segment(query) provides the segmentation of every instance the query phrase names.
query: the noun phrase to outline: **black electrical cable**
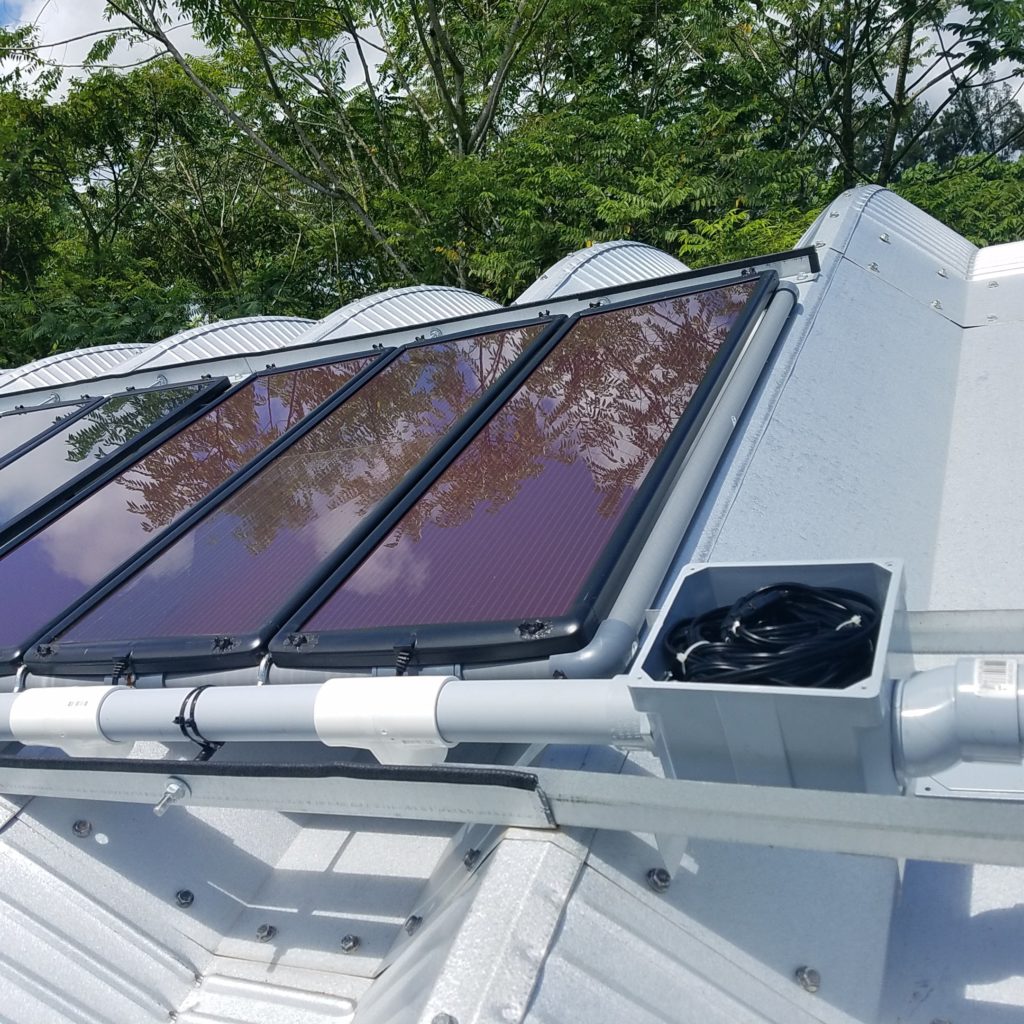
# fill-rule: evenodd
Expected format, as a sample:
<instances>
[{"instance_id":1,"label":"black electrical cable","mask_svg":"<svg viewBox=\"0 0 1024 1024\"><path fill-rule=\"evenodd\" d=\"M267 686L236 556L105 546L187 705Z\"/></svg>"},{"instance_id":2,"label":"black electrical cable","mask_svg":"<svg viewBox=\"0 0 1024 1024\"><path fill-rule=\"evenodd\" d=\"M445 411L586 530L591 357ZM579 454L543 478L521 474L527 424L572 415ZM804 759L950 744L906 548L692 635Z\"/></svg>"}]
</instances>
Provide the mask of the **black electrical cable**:
<instances>
[{"instance_id":1,"label":"black electrical cable","mask_svg":"<svg viewBox=\"0 0 1024 1024\"><path fill-rule=\"evenodd\" d=\"M789 687L844 688L871 674L880 615L877 604L862 594L842 588L814 587L796 583L778 583L750 592L729 606L719 607L682 622L668 630L664 642L671 659L671 673L678 680Z\"/></svg>"}]
</instances>

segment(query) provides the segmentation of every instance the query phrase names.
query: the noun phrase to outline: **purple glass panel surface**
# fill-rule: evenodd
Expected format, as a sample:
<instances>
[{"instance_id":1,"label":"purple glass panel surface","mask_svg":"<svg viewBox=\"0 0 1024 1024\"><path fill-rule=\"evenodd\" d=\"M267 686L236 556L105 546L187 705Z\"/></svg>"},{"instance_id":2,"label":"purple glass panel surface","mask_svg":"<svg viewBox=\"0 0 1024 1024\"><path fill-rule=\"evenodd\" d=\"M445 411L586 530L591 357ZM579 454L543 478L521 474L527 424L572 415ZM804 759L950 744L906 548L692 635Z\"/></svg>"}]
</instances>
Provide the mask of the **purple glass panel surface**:
<instances>
[{"instance_id":1,"label":"purple glass panel surface","mask_svg":"<svg viewBox=\"0 0 1024 1024\"><path fill-rule=\"evenodd\" d=\"M564 616L570 612L592 570L755 287L753 281L583 317L509 401L353 573L300 628L311 632L471 622L496 622Z\"/></svg>"},{"instance_id":2,"label":"purple glass panel surface","mask_svg":"<svg viewBox=\"0 0 1024 1024\"><path fill-rule=\"evenodd\" d=\"M115 396L49 438L15 461L0 469L0 522L8 522L43 498L57 490L101 459L115 453L119 447L156 422L196 394L201 385L189 385L152 391L141 391Z\"/></svg>"},{"instance_id":3,"label":"purple glass panel surface","mask_svg":"<svg viewBox=\"0 0 1024 1024\"><path fill-rule=\"evenodd\" d=\"M0 559L0 647L12 647L37 634L45 625L149 541L153 534L168 526L350 380L372 360L361 358L328 365L287 370L254 379ZM32 452L22 461L32 462Z\"/></svg>"},{"instance_id":4,"label":"purple glass panel surface","mask_svg":"<svg viewBox=\"0 0 1024 1024\"><path fill-rule=\"evenodd\" d=\"M533 326L415 347L401 354L329 416L290 447L160 555L57 639L71 642L256 633L291 594L390 493L513 362L542 327Z\"/></svg>"},{"instance_id":5,"label":"purple glass panel surface","mask_svg":"<svg viewBox=\"0 0 1024 1024\"><path fill-rule=\"evenodd\" d=\"M81 406L64 406L57 408L47 407L34 408L0 417L0 457L4 457L50 428L57 422L77 412Z\"/></svg>"}]
</instances>

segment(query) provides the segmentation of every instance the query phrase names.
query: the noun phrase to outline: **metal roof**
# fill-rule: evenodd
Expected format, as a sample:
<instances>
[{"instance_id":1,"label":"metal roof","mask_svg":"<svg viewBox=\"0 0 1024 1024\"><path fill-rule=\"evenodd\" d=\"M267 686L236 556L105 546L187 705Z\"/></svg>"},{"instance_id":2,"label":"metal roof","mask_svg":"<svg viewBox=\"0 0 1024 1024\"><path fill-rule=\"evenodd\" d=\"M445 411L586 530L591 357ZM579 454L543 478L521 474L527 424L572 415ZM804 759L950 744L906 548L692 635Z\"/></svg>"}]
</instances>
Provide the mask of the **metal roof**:
<instances>
[{"instance_id":1,"label":"metal roof","mask_svg":"<svg viewBox=\"0 0 1024 1024\"><path fill-rule=\"evenodd\" d=\"M58 353L0 373L0 394L77 382L106 374L116 369L132 357L147 350L145 345L108 345Z\"/></svg>"},{"instance_id":2,"label":"metal roof","mask_svg":"<svg viewBox=\"0 0 1024 1024\"><path fill-rule=\"evenodd\" d=\"M180 1024L349 1021L359 1024L621 1023L928 1024L938 1021L1002 1024L1022 1016L1024 972L1016 952L1024 943L1024 869L815 852L693 838L668 891L655 892L645 878L660 856L652 835L601 828L516 828L268 810L179 806L157 819L147 807L77 797L15 799L0 806L0 1016L22 1024L136 1024L175 1015ZM1024 282L1023 243L979 249L891 193L868 186L842 195L806 237L820 257L822 270L789 275L800 304L761 379L670 570L676 577L689 562L750 562L894 556L906 562L905 605L923 613L1018 615L1024 604L1019 496L1024 487L1024 428L1019 413ZM531 764L646 779L663 773L650 752L552 745ZM506 768L537 753L498 744L459 750L462 759ZM187 772L195 747L139 743L131 756L170 760L167 771ZM340 756L367 763L364 753L279 745L281 768ZM266 765L267 753L241 743L230 760ZM584 290L576 278L564 288L546 279L538 298ZM380 801L405 806L400 783L388 782ZM816 991L794 979L802 965L821 974ZM907 655L918 668L939 656L926 650ZM1020 805L1005 803L1006 822L1020 822ZM762 714L768 751L776 722ZM1004 769L1021 785L1024 769L1009 763ZM379 329L370 316L353 333Z\"/></svg>"},{"instance_id":3,"label":"metal roof","mask_svg":"<svg viewBox=\"0 0 1024 1024\"><path fill-rule=\"evenodd\" d=\"M260 316L233 319L195 327L149 345L116 367L120 374L147 368L158 368L173 364L242 353L252 353L284 347L302 335L313 322L307 318Z\"/></svg>"},{"instance_id":4,"label":"metal roof","mask_svg":"<svg viewBox=\"0 0 1024 1024\"><path fill-rule=\"evenodd\" d=\"M384 291L355 300L320 320L296 342L306 344L326 339L345 338L414 325L429 323L500 308L498 303L467 290L448 286L418 285Z\"/></svg>"},{"instance_id":5,"label":"metal roof","mask_svg":"<svg viewBox=\"0 0 1024 1024\"><path fill-rule=\"evenodd\" d=\"M689 269L685 264L671 256L647 244L624 240L597 243L565 256L546 271L516 299L513 305L522 305L552 298L681 273Z\"/></svg>"}]
</instances>

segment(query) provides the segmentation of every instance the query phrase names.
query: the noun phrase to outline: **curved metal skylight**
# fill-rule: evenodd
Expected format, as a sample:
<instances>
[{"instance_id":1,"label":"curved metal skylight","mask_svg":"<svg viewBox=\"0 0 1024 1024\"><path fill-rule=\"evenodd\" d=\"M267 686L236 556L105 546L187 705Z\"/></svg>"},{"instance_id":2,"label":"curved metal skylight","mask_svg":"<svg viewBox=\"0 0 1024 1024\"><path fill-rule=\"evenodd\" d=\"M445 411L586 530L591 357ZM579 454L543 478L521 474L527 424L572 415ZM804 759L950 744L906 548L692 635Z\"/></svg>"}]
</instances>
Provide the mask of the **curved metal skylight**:
<instances>
[{"instance_id":1,"label":"curved metal skylight","mask_svg":"<svg viewBox=\"0 0 1024 1024\"><path fill-rule=\"evenodd\" d=\"M330 338L339 339L450 319L502 308L499 304L485 297L464 289L449 286L418 285L392 289L364 297L347 304L319 321L296 342L306 344Z\"/></svg>"},{"instance_id":2,"label":"curved metal skylight","mask_svg":"<svg viewBox=\"0 0 1024 1024\"><path fill-rule=\"evenodd\" d=\"M116 372L125 361L146 349L144 344L125 344L91 347L47 356L16 368L0 373L0 394L73 383Z\"/></svg>"},{"instance_id":3,"label":"curved metal skylight","mask_svg":"<svg viewBox=\"0 0 1024 1024\"><path fill-rule=\"evenodd\" d=\"M221 321L192 328L148 345L137 354L126 360L117 368L119 373L233 355L277 349L288 346L308 330L314 321L301 317L256 316Z\"/></svg>"},{"instance_id":4,"label":"curved metal skylight","mask_svg":"<svg viewBox=\"0 0 1024 1024\"><path fill-rule=\"evenodd\" d=\"M571 253L554 264L518 297L512 305L519 305L682 273L689 269L685 264L660 250L644 243L625 240L598 243Z\"/></svg>"}]
</instances>

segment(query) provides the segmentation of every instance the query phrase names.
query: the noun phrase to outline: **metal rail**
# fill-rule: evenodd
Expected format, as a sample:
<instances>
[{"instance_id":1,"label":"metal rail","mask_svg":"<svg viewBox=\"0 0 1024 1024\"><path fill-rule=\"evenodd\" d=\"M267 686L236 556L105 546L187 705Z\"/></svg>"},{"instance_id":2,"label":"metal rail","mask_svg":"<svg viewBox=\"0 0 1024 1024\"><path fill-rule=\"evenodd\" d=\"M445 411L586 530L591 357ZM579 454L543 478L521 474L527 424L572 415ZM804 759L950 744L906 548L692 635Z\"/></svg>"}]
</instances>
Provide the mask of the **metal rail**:
<instances>
[{"instance_id":1,"label":"metal rail","mask_svg":"<svg viewBox=\"0 0 1024 1024\"><path fill-rule=\"evenodd\" d=\"M187 762L96 761L1 758L0 793L152 804L161 813L173 805L270 809L284 811L545 828L576 826L894 858L1024 866L1024 804L965 800L950 802L903 797L677 780L552 769L509 771L470 765L399 768L357 764L264 766Z\"/></svg>"}]
</instances>

